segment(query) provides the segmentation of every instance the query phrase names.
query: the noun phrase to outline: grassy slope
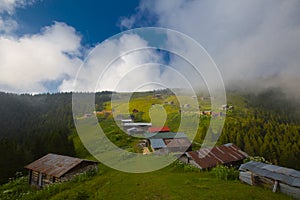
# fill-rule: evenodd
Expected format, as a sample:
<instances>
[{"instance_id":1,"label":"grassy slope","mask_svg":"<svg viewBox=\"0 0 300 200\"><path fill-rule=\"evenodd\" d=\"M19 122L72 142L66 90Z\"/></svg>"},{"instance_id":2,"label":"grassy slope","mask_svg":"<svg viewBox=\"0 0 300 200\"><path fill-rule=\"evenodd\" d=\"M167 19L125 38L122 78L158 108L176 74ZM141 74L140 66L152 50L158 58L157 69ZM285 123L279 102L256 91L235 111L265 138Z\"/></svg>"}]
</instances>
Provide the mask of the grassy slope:
<instances>
[{"instance_id":1,"label":"grassy slope","mask_svg":"<svg viewBox=\"0 0 300 200\"><path fill-rule=\"evenodd\" d=\"M220 181L210 177L208 173L192 173L172 172L168 170L161 170L163 171L145 174L130 174L113 171L111 171L102 176L97 176L92 179L79 184L73 183L69 183L69 189L66 190L57 195L53 196L53 199L59 199L68 198L68 195L73 193L76 191L81 191L87 194L92 198L99 199L211 199L288 199L284 195L274 194L270 191L267 191L261 188L256 188L252 187L232 181Z\"/></svg>"},{"instance_id":2,"label":"grassy slope","mask_svg":"<svg viewBox=\"0 0 300 200\"><path fill-rule=\"evenodd\" d=\"M174 164L155 172L140 174L133 174L120 172L109 168L99 164L99 172L94 176L81 175L77 177L72 181L60 184L56 184L42 190L37 190L29 186L27 182L27 177L23 177L7 184L0 186L0 199L24 199L33 200L47 199L51 200L70 199L223 199L290 199L292 198L279 193L272 193L270 189L266 189L252 186L235 181L217 180L211 172L190 171ZM77 135L73 136L78 155L91 159L92 157L86 151Z\"/></svg>"},{"instance_id":3,"label":"grassy slope","mask_svg":"<svg viewBox=\"0 0 300 200\"><path fill-rule=\"evenodd\" d=\"M161 170L155 172L142 174L131 174L119 172L102 166L98 174L92 177L87 177L81 176L72 181L66 183L60 184L46 188L40 191L35 190L29 187L24 179L19 181L13 182L0 187L0 199L6 199L5 194L13 194L15 190L18 195L8 197L7 199L57 199L291 199L290 197L277 193L273 193L269 190L240 183L239 181L225 181L214 178L210 172L187 172L173 165Z\"/></svg>"}]
</instances>

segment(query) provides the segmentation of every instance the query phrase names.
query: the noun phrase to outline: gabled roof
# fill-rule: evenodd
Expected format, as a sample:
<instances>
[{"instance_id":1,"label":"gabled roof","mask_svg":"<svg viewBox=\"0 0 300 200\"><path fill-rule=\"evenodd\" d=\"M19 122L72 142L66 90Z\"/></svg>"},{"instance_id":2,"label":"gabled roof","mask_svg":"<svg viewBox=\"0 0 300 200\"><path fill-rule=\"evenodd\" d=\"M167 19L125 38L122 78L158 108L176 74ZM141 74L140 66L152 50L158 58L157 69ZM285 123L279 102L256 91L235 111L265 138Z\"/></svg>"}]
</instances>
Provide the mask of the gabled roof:
<instances>
[{"instance_id":1,"label":"gabled roof","mask_svg":"<svg viewBox=\"0 0 300 200\"><path fill-rule=\"evenodd\" d=\"M195 151L191 151L186 153L187 156L192 158L200 168L205 169L214 167L220 164L228 164L233 162L240 161L248 157L247 153L244 152L239 149L236 145L232 144L228 144L220 146L211 148L203 148L199 150Z\"/></svg>"},{"instance_id":2,"label":"gabled roof","mask_svg":"<svg viewBox=\"0 0 300 200\"><path fill-rule=\"evenodd\" d=\"M177 138L173 139L164 139L165 143L166 143L167 147L189 147L193 144L186 138Z\"/></svg>"},{"instance_id":3,"label":"gabled roof","mask_svg":"<svg viewBox=\"0 0 300 200\"><path fill-rule=\"evenodd\" d=\"M53 154L50 153L24 167L26 168L35 171L44 173L58 178L62 176L70 170L74 168L76 166L83 162L97 163L99 163L94 161L81 159L63 155Z\"/></svg>"},{"instance_id":4,"label":"gabled roof","mask_svg":"<svg viewBox=\"0 0 300 200\"><path fill-rule=\"evenodd\" d=\"M258 175L282 182L292 186L299 187L300 187L300 171L297 171L293 169L278 166L259 162L250 161L250 162L244 164L240 166L239 170L244 171L250 171Z\"/></svg>"},{"instance_id":5,"label":"gabled roof","mask_svg":"<svg viewBox=\"0 0 300 200\"><path fill-rule=\"evenodd\" d=\"M179 138L187 138L187 137L184 133L180 132L176 133L177 132L160 132L158 133L146 133L144 134L145 138L152 139L164 139Z\"/></svg>"},{"instance_id":6,"label":"gabled roof","mask_svg":"<svg viewBox=\"0 0 300 200\"><path fill-rule=\"evenodd\" d=\"M150 127L149 130L150 133L163 132L170 132L170 128L165 126L163 127Z\"/></svg>"}]
</instances>

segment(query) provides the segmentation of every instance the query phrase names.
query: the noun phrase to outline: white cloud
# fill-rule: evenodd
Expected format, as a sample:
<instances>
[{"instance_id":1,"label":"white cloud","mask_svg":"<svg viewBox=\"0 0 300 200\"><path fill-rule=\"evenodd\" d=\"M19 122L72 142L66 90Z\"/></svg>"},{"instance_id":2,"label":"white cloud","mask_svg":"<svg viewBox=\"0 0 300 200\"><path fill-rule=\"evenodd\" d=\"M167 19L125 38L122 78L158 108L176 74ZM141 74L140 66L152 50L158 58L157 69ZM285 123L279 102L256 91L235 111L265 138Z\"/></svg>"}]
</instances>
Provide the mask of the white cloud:
<instances>
[{"instance_id":1,"label":"white cloud","mask_svg":"<svg viewBox=\"0 0 300 200\"><path fill-rule=\"evenodd\" d=\"M120 27L122 27L128 29L132 28L133 24L134 26L135 21L135 17L133 16L132 16L128 18L122 18L120 22Z\"/></svg>"},{"instance_id":2,"label":"white cloud","mask_svg":"<svg viewBox=\"0 0 300 200\"><path fill-rule=\"evenodd\" d=\"M15 20L9 19L2 19L0 15L0 33L8 34L11 33L17 29L18 25L18 24Z\"/></svg>"},{"instance_id":3,"label":"white cloud","mask_svg":"<svg viewBox=\"0 0 300 200\"><path fill-rule=\"evenodd\" d=\"M135 22L138 26L142 14L155 16L157 20L155 25L174 29L187 34L196 40L206 48L218 65L227 84L241 80L247 80L251 81L261 79L265 85L259 87L280 86L284 86L285 89L290 89L294 90L299 84L300 80L299 76L300 70L300 23L299 19L300 15L299 9L300 5L300 1L296 0L284 1L265 0L227 1L220 0L214 1L195 1L175 0L170 3L170 1L159 0L149 1L143 0L140 5L138 13L132 16L127 20L123 20L125 25L129 22ZM256 82L256 86L263 83L261 82Z\"/></svg>"},{"instance_id":4,"label":"white cloud","mask_svg":"<svg viewBox=\"0 0 300 200\"><path fill-rule=\"evenodd\" d=\"M6 12L11 15L11 13L12 15L17 7L21 7L32 4L35 0L1 0L0 3L0 13Z\"/></svg>"},{"instance_id":5,"label":"white cloud","mask_svg":"<svg viewBox=\"0 0 300 200\"><path fill-rule=\"evenodd\" d=\"M125 34L118 38L107 40L90 51L92 52L83 66L76 80L76 91L85 91L108 90L116 90L119 86L121 91L128 90L133 87L138 80L147 81L148 78L155 73L157 69L141 72L131 71L138 65L150 62L158 62L160 59L159 55L149 51L138 51L123 55L125 53L132 50L144 47L147 47L147 42L138 36L133 34ZM60 86L60 90L65 91L73 90L73 83L75 79L66 81ZM128 78L121 86L117 84L125 77L127 73L131 74L131 77L135 77L134 79ZM106 65L116 58L120 58L110 65ZM99 84L97 86L97 80L100 80Z\"/></svg>"},{"instance_id":6,"label":"white cloud","mask_svg":"<svg viewBox=\"0 0 300 200\"><path fill-rule=\"evenodd\" d=\"M45 87L46 83L60 84L60 82L65 82L74 77L82 61L77 57L81 56L81 37L76 32L74 28L69 26L64 23L55 22L53 25L42 28L41 32L36 34L17 37L14 33L18 28L18 23L14 20L14 16L16 8L24 7L33 4L36 0L0 0L0 80L0 90L4 91L21 93L20 92L38 93L50 91ZM49 90L56 90L55 85Z\"/></svg>"},{"instance_id":7,"label":"white cloud","mask_svg":"<svg viewBox=\"0 0 300 200\"><path fill-rule=\"evenodd\" d=\"M26 5L30 5L34 3L36 1L34 0L0 0L0 35L3 34L7 35L13 33L18 27L18 23L13 18L14 12L15 14L15 9L21 7L25 7Z\"/></svg>"},{"instance_id":8,"label":"white cloud","mask_svg":"<svg viewBox=\"0 0 300 200\"><path fill-rule=\"evenodd\" d=\"M55 22L52 26L46 27L40 33L33 35L26 35L19 38L14 38L7 36L0 36L0 84L1 90L13 92L28 92L32 93L41 92L46 92L48 88L45 88L44 83L48 81L60 81L67 80L71 77L74 77L81 63L80 59L75 56L79 54L81 37L76 33L75 29L63 23Z\"/></svg>"}]
</instances>

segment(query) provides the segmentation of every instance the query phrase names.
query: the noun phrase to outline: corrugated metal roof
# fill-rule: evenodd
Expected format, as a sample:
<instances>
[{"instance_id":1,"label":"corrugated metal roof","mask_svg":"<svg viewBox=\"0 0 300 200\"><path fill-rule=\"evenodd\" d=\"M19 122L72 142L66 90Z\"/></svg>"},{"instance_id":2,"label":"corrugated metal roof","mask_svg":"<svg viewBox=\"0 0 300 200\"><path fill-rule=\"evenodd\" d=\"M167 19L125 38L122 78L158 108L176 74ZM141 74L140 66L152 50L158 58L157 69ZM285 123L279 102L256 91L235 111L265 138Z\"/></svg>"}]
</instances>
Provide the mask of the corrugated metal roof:
<instances>
[{"instance_id":1,"label":"corrugated metal roof","mask_svg":"<svg viewBox=\"0 0 300 200\"><path fill-rule=\"evenodd\" d=\"M164 139L150 139L150 143L152 147L152 148L156 149L161 148L165 148L166 146L166 145L163 140Z\"/></svg>"},{"instance_id":2,"label":"corrugated metal roof","mask_svg":"<svg viewBox=\"0 0 300 200\"><path fill-rule=\"evenodd\" d=\"M200 150L187 152L186 155L192 158L202 169L211 168L216 166L220 164L227 164L245 159L245 158L249 156L244 152L240 150L237 146L232 144L232 145L221 146L210 148L204 148L200 149Z\"/></svg>"},{"instance_id":3,"label":"corrugated metal roof","mask_svg":"<svg viewBox=\"0 0 300 200\"><path fill-rule=\"evenodd\" d=\"M149 130L150 133L165 132L170 132L170 128L165 126L163 127L150 127Z\"/></svg>"},{"instance_id":4,"label":"corrugated metal roof","mask_svg":"<svg viewBox=\"0 0 300 200\"><path fill-rule=\"evenodd\" d=\"M178 138L187 138L187 137L184 133L180 132L177 133L173 132L161 132L157 133L145 133L145 138L154 139L163 139Z\"/></svg>"},{"instance_id":5,"label":"corrugated metal roof","mask_svg":"<svg viewBox=\"0 0 300 200\"><path fill-rule=\"evenodd\" d=\"M98 163L94 161L93 161L76 158L68 156L53 154L50 153L24 167L26 168L35 171L40 172L56 177L60 177L76 166L82 162L87 162Z\"/></svg>"},{"instance_id":6,"label":"corrugated metal roof","mask_svg":"<svg viewBox=\"0 0 300 200\"><path fill-rule=\"evenodd\" d=\"M299 187L300 187L300 171L297 171L293 169L263 163L259 162L251 161L242 165L238 168L242 171L250 171L258 175L262 176L285 183L292 186Z\"/></svg>"}]
</instances>

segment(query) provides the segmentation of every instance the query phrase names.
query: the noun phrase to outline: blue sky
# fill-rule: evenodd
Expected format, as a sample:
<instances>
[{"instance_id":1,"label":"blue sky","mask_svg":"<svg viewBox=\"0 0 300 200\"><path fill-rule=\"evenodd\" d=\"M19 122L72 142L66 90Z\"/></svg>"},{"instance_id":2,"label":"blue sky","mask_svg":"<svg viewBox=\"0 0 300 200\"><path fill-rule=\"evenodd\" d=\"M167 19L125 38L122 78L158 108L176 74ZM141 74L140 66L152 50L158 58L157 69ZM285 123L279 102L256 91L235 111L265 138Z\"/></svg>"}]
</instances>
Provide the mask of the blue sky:
<instances>
[{"instance_id":1,"label":"blue sky","mask_svg":"<svg viewBox=\"0 0 300 200\"><path fill-rule=\"evenodd\" d=\"M63 22L75 28L83 37L82 43L90 45L101 42L105 39L120 32L121 30L119 25L120 21L123 17L128 17L134 13L139 4L139 0L121 1L113 0L107 1L85 0L45 0L41 1L38 1L32 5L22 8L17 8L15 17L20 25L19 34L33 34L38 32L43 27L48 26L53 23L53 21Z\"/></svg>"},{"instance_id":2,"label":"blue sky","mask_svg":"<svg viewBox=\"0 0 300 200\"><path fill-rule=\"evenodd\" d=\"M255 90L271 87L280 87L292 95L300 94L300 65L300 0L283 1L279 0L246 0L242 1L230 0L217 0L213 1L207 0L188 1L184 0L152 0L102 1L90 0L86 1L56 0L0 0L0 91L20 93L34 93L72 91L72 84L80 67L89 53L103 41L120 32L131 28L152 26L169 28L183 33L194 39L205 48L216 64L227 87L236 87ZM176 65L176 60L154 51L151 56L148 51L123 60L123 64L119 66L113 71L110 83L116 78L121 77L120 71L128 70L132 66L142 61L153 62L162 62L167 61ZM108 43L115 52L126 49L124 45L135 47L148 42L136 37L124 37L128 41ZM154 71L142 73L137 76L145 79L160 75ZM180 47L181 44L173 40L171 45Z\"/></svg>"}]
</instances>

